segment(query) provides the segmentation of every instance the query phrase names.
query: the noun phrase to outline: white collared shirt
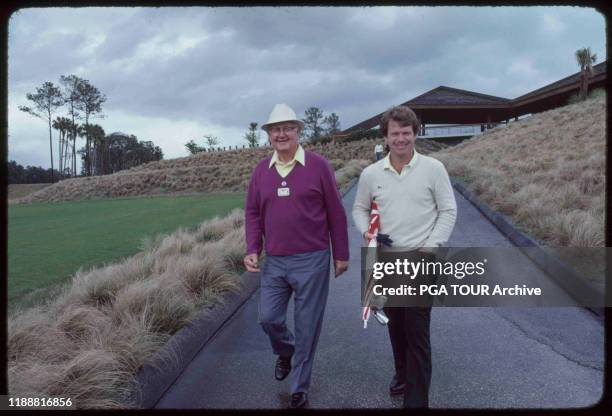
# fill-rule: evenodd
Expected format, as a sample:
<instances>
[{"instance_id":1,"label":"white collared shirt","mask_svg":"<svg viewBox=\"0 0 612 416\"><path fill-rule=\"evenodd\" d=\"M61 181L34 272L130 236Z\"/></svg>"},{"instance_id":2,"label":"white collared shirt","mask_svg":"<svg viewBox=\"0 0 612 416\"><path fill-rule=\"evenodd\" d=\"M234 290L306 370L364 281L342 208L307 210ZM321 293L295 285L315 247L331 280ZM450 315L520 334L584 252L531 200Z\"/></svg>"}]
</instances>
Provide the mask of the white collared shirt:
<instances>
[{"instance_id":1,"label":"white collared shirt","mask_svg":"<svg viewBox=\"0 0 612 416\"><path fill-rule=\"evenodd\" d=\"M285 178L291 171L297 162L304 166L305 166L305 155L304 150L301 145L298 145L296 152L292 160L286 163L283 162L279 159L277 151L275 150L269 164L269 169L274 165L277 171L282 178Z\"/></svg>"}]
</instances>

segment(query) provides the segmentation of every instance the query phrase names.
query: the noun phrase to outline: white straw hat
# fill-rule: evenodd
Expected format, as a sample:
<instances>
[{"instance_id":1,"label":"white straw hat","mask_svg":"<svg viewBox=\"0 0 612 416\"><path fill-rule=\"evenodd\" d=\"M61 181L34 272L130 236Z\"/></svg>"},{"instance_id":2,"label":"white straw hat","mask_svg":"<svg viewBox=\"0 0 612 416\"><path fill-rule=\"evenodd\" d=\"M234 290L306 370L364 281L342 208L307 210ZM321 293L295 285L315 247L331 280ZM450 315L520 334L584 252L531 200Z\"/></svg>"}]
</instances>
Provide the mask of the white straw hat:
<instances>
[{"instance_id":1,"label":"white straw hat","mask_svg":"<svg viewBox=\"0 0 612 416\"><path fill-rule=\"evenodd\" d=\"M269 116L268 122L260 127L265 131L269 125L278 123L283 122L292 121L298 123L302 129L304 126L304 124L301 120L297 118L296 114L287 104L283 103L281 104L276 104L273 109Z\"/></svg>"}]
</instances>

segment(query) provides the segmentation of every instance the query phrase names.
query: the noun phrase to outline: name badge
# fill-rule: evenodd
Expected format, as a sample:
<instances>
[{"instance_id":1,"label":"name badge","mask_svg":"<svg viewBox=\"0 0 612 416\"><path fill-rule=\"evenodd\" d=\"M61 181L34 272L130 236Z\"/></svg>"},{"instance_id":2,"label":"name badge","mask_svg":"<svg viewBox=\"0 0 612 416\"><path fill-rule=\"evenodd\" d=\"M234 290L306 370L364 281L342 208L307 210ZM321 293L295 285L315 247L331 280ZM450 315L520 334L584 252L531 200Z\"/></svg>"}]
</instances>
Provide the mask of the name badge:
<instances>
[{"instance_id":1,"label":"name badge","mask_svg":"<svg viewBox=\"0 0 612 416\"><path fill-rule=\"evenodd\" d=\"M277 188L277 196L281 197L285 197L290 195L290 190L288 187L285 187L281 188Z\"/></svg>"}]
</instances>

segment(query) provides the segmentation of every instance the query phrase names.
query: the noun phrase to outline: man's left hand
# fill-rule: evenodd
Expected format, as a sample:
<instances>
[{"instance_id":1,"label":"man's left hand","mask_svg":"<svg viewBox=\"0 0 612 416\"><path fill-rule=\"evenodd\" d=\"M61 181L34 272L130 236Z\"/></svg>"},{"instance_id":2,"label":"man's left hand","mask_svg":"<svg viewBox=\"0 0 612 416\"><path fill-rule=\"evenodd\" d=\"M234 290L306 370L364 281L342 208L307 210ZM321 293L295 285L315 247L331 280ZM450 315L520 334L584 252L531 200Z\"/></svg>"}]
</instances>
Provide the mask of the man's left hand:
<instances>
[{"instance_id":1,"label":"man's left hand","mask_svg":"<svg viewBox=\"0 0 612 416\"><path fill-rule=\"evenodd\" d=\"M348 261L334 260L335 276L336 278L346 271L348 268Z\"/></svg>"}]
</instances>

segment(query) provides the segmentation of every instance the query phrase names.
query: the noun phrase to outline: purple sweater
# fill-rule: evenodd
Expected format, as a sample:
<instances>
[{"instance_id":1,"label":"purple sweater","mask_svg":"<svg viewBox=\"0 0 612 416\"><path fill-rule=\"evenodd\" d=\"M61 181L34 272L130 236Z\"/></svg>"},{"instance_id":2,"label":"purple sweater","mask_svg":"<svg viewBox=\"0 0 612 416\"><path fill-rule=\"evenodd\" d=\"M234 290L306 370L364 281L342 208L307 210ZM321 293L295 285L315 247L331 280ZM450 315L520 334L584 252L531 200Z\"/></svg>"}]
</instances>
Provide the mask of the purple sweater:
<instances>
[{"instance_id":1,"label":"purple sweater","mask_svg":"<svg viewBox=\"0 0 612 416\"><path fill-rule=\"evenodd\" d=\"M327 160L313 152L305 151L305 167L297 162L286 178L281 177L274 166L269 167L271 156L265 158L255 167L249 185L245 210L245 224L247 247L247 254L260 253L262 249L262 237L265 237L265 250L268 255L283 256L328 249L331 236L333 259L346 261L349 257L348 242L347 219L336 184L334 174ZM277 196L277 188L289 187L290 196ZM280 184L286 181L286 187Z\"/></svg>"}]
</instances>

